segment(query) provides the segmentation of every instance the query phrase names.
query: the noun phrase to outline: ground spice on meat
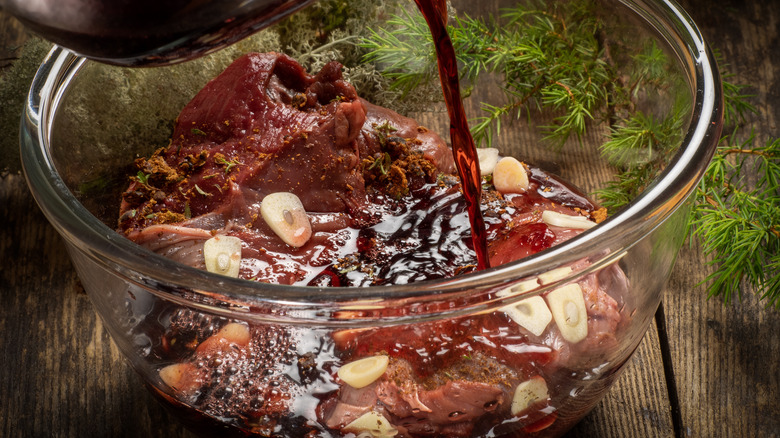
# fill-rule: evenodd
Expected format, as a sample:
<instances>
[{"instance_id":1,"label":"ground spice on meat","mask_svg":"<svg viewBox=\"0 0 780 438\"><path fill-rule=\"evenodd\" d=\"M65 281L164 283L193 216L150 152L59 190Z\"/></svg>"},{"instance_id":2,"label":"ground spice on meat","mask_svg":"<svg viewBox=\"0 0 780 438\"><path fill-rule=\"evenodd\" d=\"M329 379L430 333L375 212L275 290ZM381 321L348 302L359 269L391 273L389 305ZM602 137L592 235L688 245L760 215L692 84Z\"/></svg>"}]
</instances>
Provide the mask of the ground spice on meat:
<instances>
[{"instance_id":1,"label":"ground spice on meat","mask_svg":"<svg viewBox=\"0 0 780 438\"><path fill-rule=\"evenodd\" d=\"M164 149L158 149L149 159L141 158L135 162L137 168L143 173L148 175L147 180L151 186L161 188L170 183L174 183L181 179L182 177L177 170L168 165L163 156ZM184 168L184 161L180 167Z\"/></svg>"},{"instance_id":2,"label":"ground spice on meat","mask_svg":"<svg viewBox=\"0 0 780 438\"><path fill-rule=\"evenodd\" d=\"M435 165L420 152L411 150L408 144L419 144L419 140L414 138L385 137L382 127L378 127L376 135L382 151L371 158L362 159L363 175L367 188L372 188L384 193L397 200L409 194L410 190L421 188L424 184L435 182L439 171Z\"/></svg>"},{"instance_id":3,"label":"ground spice on meat","mask_svg":"<svg viewBox=\"0 0 780 438\"><path fill-rule=\"evenodd\" d=\"M597 223L600 223L606 220L608 214L607 213L607 209L602 207L591 212L590 211L590 216L592 220L593 220Z\"/></svg>"}]
</instances>

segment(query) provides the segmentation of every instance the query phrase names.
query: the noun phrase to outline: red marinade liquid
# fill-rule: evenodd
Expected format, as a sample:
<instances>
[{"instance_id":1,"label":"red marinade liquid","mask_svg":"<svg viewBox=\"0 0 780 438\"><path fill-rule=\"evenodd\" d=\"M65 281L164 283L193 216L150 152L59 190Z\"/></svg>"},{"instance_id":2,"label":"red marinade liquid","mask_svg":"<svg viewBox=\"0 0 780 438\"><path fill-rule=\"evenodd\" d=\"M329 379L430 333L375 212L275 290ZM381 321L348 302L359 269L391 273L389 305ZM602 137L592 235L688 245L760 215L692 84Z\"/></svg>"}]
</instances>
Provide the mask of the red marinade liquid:
<instances>
[{"instance_id":1,"label":"red marinade liquid","mask_svg":"<svg viewBox=\"0 0 780 438\"><path fill-rule=\"evenodd\" d=\"M447 320L419 324L416 331L403 327L388 328L375 333L358 331L335 350L331 344L323 347L311 356L320 359L316 366L299 370L299 374L311 373L314 377L303 379L307 382L327 381L324 387L333 382L322 377L330 374L338 359L334 354L338 352L351 354L356 358L384 349L394 357L408 360L419 375L426 375L475 352L480 352L528 375L550 366L550 373L547 377L552 382L560 380L554 372L556 365L548 364L556 359L558 353L544 345L529 343L525 336L507 329L513 325L504 315L484 315L475 319ZM487 239L488 231L481 209L481 178L475 145L470 133L460 94L458 69L454 49L446 28L446 0L415 0L431 31L436 49L440 77L450 120L451 143L471 227L471 236L479 270L490 267ZM207 382L208 387L201 388L201 405L197 410L156 388L153 392L165 401L198 430L208 434L212 425L214 433L236 436L249 436L259 432L256 425L242 424L240 420L214 417L202 407L207 406L218 408L221 414L232 414L240 411L225 394L221 385ZM530 190L524 202L528 203L540 198L555 198L557 202L592 208L590 202L573 188L531 168L531 180L544 185L548 190ZM217 329L212 320L206 321L203 334L192 328L197 325L188 318L183 318L183 339L158 346L153 350L162 357L186 358L186 351L177 351L184 344L199 345ZM273 432L282 437L292 433L310 436L333 436L309 419L305 421L299 413L282 414L274 420L275 431L262 430L262 434ZM255 345L254 341L247 354L251 359L230 374L242 387L247 375L253 378L259 357L268 357L268 351L283 350L288 353L294 350L294 342L284 346ZM557 413L537 408L521 420L528 426L522 433L534 433L546 428L556 421ZM536 252L551 244L546 233L532 232L538 224L530 224L525 237L512 243L524 242ZM519 433L515 429L515 418L489 431L498 435ZM171 309L157 309L163 312L150 314L150 321L170 321L176 317L160 317ZM284 373L271 367L269 376L256 376L260 380L284 377ZM288 367L294 367L295 358L284 358L278 361ZM317 396L325 399L333 394L321 388ZM169 330L164 339L175 338L177 331L165 326ZM214 367L214 372L232 368L221 363ZM190 339L194 331L200 333L195 339ZM245 403L253 409L252 400ZM166 351L175 344L177 349ZM475 433L486 432L478 428ZM209 370L211 363L204 365ZM301 359L297 358L299 368Z\"/></svg>"},{"instance_id":2,"label":"red marinade liquid","mask_svg":"<svg viewBox=\"0 0 780 438\"><path fill-rule=\"evenodd\" d=\"M472 228L472 238L477 260L477 269L482 270L490 267L487 246L487 233L480 207L481 193L481 178L475 145L469 129L460 93L458 68L454 48L446 29L446 0L415 0L430 29L436 49L439 74L450 121L450 131L453 153L460 178Z\"/></svg>"}]
</instances>

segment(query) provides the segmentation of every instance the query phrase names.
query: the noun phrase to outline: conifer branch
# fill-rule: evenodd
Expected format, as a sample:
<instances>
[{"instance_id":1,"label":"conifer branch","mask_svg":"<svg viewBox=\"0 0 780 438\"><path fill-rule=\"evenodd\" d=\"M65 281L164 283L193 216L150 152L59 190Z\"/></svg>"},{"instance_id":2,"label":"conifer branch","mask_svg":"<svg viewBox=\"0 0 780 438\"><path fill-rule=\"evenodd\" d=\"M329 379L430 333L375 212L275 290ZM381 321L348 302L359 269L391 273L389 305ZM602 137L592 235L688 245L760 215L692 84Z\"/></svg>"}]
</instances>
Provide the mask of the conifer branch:
<instances>
[{"instance_id":1,"label":"conifer branch","mask_svg":"<svg viewBox=\"0 0 780 438\"><path fill-rule=\"evenodd\" d=\"M557 115L551 125L543 127L543 135L554 145L560 145L573 135L581 139L591 121L607 121L610 127L608 139L600 146L602 154L619 171L613 180L596 193L602 203L613 211L628 203L644 190L664 168L671 151L681 143L687 102L674 102L668 116L660 117L640 111L636 103L641 94L664 93L674 97L677 84L668 70L669 60L661 48L651 42L637 55L631 55L633 69L628 76L617 76L616 58L633 52L606 38L603 24L585 2L568 2L566 10L549 9L541 2L530 7L517 6L503 12L500 25L464 16L454 18L449 28L465 80L473 82L483 73L499 74L503 79L508 103L500 105L480 103L485 114L472 122L473 135L478 144L491 145L500 132L502 121L541 109L553 110ZM734 129L722 142L696 193L689 225L691 237L701 242L704 253L710 256L713 271L703 281L710 296L718 296L727 303L749 285L769 307L780 308L780 139L770 139L762 146L754 146L756 139L752 132L742 144L735 144L747 115L756 112L744 87L733 82L734 76L723 72L726 126ZM375 29L360 45L369 52L365 60L383 65L394 86L409 92L421 84L436 80L434 51L422 18L410 13L392 17L383 28Z\"/></svg>"}]
</instances>

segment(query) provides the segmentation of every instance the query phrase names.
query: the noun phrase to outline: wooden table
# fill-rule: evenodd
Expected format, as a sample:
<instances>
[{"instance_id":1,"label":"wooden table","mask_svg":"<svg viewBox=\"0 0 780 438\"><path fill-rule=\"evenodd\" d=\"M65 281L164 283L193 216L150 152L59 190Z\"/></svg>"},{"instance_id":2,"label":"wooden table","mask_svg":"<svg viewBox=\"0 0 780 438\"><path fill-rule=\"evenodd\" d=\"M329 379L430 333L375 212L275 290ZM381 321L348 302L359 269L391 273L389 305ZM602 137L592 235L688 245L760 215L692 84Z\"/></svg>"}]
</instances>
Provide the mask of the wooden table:
<instances>
[{"instance_id":1,"label":"wooden table","mask_svg":"<svg viewBox=\"0 0 780 438\"><path fill-rule=\"evenodd\" d=\"M191 437L147 393L110 340L80 286L61 239L43 217L31 197L14 158L9 170L0 173L0 365L0 437ZM696 286L708 271L699 249L695 245L682 250L655 321L621 378L597 408L569 433L571 437L761 437L780 436L780 311L764 308L747 289L744 301L725 307L717 300L708 300L702 286ZM720 50L737 82L751 85L760 113L750 120L760 142L777 133L780 120L780 45L777 24L780 12L773 2L684 0L684 4L713 46ZM7 73L8 60L18 54L16 49L27 36L19 24L0 12L0 75ZM17 126L2 126L2 136L16 136Z\"/></svg>"}]
</instances>

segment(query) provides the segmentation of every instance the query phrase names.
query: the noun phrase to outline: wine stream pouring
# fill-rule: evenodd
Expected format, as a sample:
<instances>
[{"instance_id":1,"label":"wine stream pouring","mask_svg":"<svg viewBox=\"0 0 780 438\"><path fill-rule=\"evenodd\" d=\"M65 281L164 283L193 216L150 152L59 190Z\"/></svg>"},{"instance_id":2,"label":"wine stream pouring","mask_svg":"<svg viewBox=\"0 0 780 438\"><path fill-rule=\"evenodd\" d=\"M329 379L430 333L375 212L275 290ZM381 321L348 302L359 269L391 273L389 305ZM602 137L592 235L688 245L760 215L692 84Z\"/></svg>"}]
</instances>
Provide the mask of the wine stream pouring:
<instances>
[{"instance_id":1,"label":"wine stream pouring","mask_svg":"<svg viewBox=\"0 0 780 438\"><path fill-rule=\"evenodd\" d=\"M431 30L437 53L439 73L445 100L449 115L451 142L456 165L463 185L463 192L467 206L472 229L472 239L477 258L478 270L489 267L485 226L480 208L481 192L481 180L479 162L475 145L469 129L460 93L457 62L454 49L446 28L446 0L415 0Z\"/></svg>"},{"instance_id":2,"label":"wine stream pouring","mask_svg":"<svg viewBox=\"0 0 780 438\"><path fill-rule=\"evenodd\" d=\"M168 64L198 57L235 42L271 24L309 4L314 0L187 1L189 0L117 2L101 0L0 0L0 5L41 35L85 57L112 64L136 66ZM446 0L415 0L429 25L436 45L440 77L450 119L450 136L456 163L463 185L463 194L467 203L472 230L473 243L479 270L489 267L485 226L479 206L481 194L479 162L460 96L458 68L453 46L446 29L447 9Z\"/></svg>"},{"instance_id":3,"label":"wine stream pouring","mask_svg":"<svg viewBox=\"0 0 780 438\"><path fill-rule=\"evenodd\" d=\"M220 47L213 35L238 35L225 30L238 20L217 16L188 43L174 17L203 18L210 2L160 5L150 26L179 36L160 44L162 32L128 31L127 23L142 23L142 17L114 15L113 24L86 27L97 37L84 47L103 48L109 63L158 68L117 69L79 60L73 53L56 46L33 83L21 138L23 164L34 197L65 239L85 289L115 341L152 392L186 424L206 436L415 437L559 436L582 418L612 384L647 329L682 238L678 220L688 212L678 207L697 185L706 160L717 147L719 109L696 95L702 75L693 62L671 63L670 72L683 73L681 85L652 94L652 104L682 101L679 114L713 136L685 136L679 161L633 208L619 211L603 224L603 210L566 181L513 157L535 161L536 142L504 137L502 149L475 149L462 110L455 53L448 41L446 3L442 0L414 0L426 20L414 14L419 36L431 34L450 117L451 148L436 132L358 93L353 76L343 77L350 56L328 55L327 64L306 68L297 61L311 46L297 52L285 43L249 49L201 87L194 75L173 73L198 65L162 66ZM601 163L562 153L555 169L600 176ZM631 51L643 37L632 27L627 33L622 25L605 28ZM276 2L264 12L268 24L308 2ZM657 22L677 36L679 12L671 7L665 20L646 20L655 37ZM118 102L118 85L142 92L104 112L102 102ZM284 30L318 32L321 15L312 13L307 23ZM130 113L160 128L154 135L131 123ZM200 88L195 96L169 85L171 80ZM66 23L72 18L62 8L79 3L71 0L54 9ZM121 58L110 46L123 37L128 43ZM718 77L702 85L719 99ZM11 13L22 15L20 5L0 0ZM96 7L82 21L110 12ZM296 15L296 20L318 10L323 2ZM686 40L682 36L660 43L663 47ZM45 30L53 24L27 18ZM700 115L691 109L714 109ZM487 249L479 240L485 230ZM148 0L133 4L140 11Z\"/></svg>"}]
</instances>

